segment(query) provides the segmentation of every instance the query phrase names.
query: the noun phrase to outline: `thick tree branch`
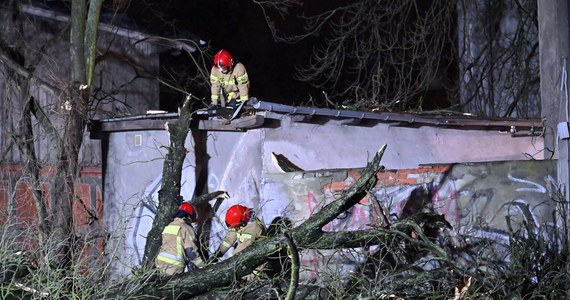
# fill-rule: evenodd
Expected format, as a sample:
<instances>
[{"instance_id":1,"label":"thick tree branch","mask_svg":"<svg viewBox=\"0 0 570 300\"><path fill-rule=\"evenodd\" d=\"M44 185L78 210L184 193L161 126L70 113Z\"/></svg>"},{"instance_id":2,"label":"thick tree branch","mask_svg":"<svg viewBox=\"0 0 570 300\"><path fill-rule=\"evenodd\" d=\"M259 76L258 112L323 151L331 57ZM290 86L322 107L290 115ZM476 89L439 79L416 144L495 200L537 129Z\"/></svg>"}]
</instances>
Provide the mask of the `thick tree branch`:
<instances>
[{"instance_id":1,"label":"thick tree branch","mask_svg":"<svg viewBox=\"0 0 570 300\"><path fill-rule=\"evenodd\" d=\"M171 221L174 214L181 203L180 195L182 166L187 153L187 150L184 145L189 130L189 126L192 115L190 110L191 102L190 97L187 97L179 112L179 119L172 123L167 124L168 131L170 135L170 142L163 166L163 175L161 187L159 194L159 203L157 212L154 218L152 228L147 237L143 260L143 268L147 268L152 265L162 243L162 231Z\"/></svg>"},{"instance_id":2,"label":"thick tree branch","mask_svg":"<svg viewBox=\"0 0 570 300\"><path fill-rule=\"evenodd\" d=\"M332 221L341 213L345 211L354 205L364 197L367 190L373 187L376 180L375 174L382 168L380 162L387 145L383 145L372 160L363 171L362 176L347 190L342 193L338 199L327 205L317 213L313 215L296 229L293 234L293 239L298 245L309 244L319 238L322 233L321 228Z\"/></svg>"},{"instance_id":3,"label":"thick tree branch","mask_svg":"<svg viewBox=\"0 0 570 300\"><path fill-rule=\"evenodd\" d=\"M141 291L141 295L150 295L157 297L174 298L184 296L194 296L231 285L234 281L248 274L258 266L266 261L269 255L285 248L292 249L286 235L261 241L226 261L195 271L171 278L166 283L162 282L154 283L149 281ZM330 232L322 233L322 237L318 241L303 245L294 245L307 249L337 249L365 247L375 245L388 245L396 237L413 245L423 246L435 255L435 259L443 261L457 270L476 278L476 274L465 270L458 264L440 247L429 240L419 225L410 220L404 220L395 223L389 228L380 227L371 229L346 232ZM407 234L410 229L417 233L418 238L414 238ZM223 292L217 291L217 295ZM291 231L298 230L298 227Z\"/></svg>"},{"instance_id":4,"label":"thick tree branch","mask_svg":"<svg viewBox=\"0 0 570 300\"><path fill-rule=\"evenodd\" d=\"M208 202L214 199L219 198L227 198L227 192L223 191L217 191L206 194L194 198L189 202L195 205L201 205L208 204Z\"/></svg>"},{"instance_id":5,"label":"thick tree branch","mask_svg":"<svg viewBox=\"0 0 570 300\"><path fill-rule=\"evenodd\" d=\"M287 251L288 255L291 260L291 268L292 266L291 275L289 289L287 293L286 300L293 300L295 296L296 291L298 287L299 279L300 261L298 252L294 243L289 235L285 234L287 246Z\"/></svg>"},{"instance_id":6,"label":"thick tree branch","mask_svg":"<svg viewBox=\"0 0 570 300\"><path fill-rule=\"evenodd\" d=\"M94 71L96 56L97 36L99 19L100 15L101 7L104 0L89 0L89 5L86 24L85 37L84 46L85 44L86 71L86 84L91 86L93 79L94 75Z\"/></svg>"}]
</instances>

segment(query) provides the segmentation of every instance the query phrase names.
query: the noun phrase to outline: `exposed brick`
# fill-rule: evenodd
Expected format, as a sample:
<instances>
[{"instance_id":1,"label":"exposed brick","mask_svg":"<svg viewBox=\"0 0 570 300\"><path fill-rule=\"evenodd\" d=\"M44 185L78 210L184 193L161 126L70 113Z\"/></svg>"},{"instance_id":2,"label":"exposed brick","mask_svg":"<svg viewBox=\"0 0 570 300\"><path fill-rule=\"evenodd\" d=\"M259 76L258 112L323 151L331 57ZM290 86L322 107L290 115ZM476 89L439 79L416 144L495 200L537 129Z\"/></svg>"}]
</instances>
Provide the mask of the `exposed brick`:
<instances>
[{"instance_id":1,"label":"exposed brick","mask_svg":"<svg viewBox=\"0 0 570 300\"><path fill-rule=\"evenodd\" d=\"M28 184L24 181L20 181L16 188L16 201L15 205L16 209L16 215L19 226L25 227L31 226L36 223L37 217L37 212L33 200L33 195L31 190Z\"/></svg>"},{"instance_id":2,"label":"exposed brick","mask_svg":"<svg viewBox=\"0 0 570 300\"><path fill-rule=\"evenodd\" d=\"M392 186L396 185L396 180L393 178L386 178L388 179L384 179L377 182L376 186Z\"/></svg>"},{"instance_id":3,"label":"exposed brick","mask_svg":"<svg viewBox=\"0 0 570 300\"><path fill-rule=\"evenodd\" d=\"M101 188L102 187L98 186L96 188L96 202L97 216L99 225L102 225L103 223L103 200L102 195Z\"/></svg>"},{"instance_id":4,"label":"exposed brick","mask_svg":"<svg viewBox=\"0 0 570 300\"><path fill-rule=\"evenodd\" d=\"M22 171L22 167L20 165L14 164L1 164L0 167L0 173L6 174L11 173L19 173Z\"/></svg>"},{"instance_id":5,"label":"exposed brick","mask_svg":"<svg viewBox=\"0 0 570 300\"><path fill-rule=\"evenodd\" d=\"M422 168L413 169L414 173L419 173L434 172L434 169L432 168L424 167L420 167Z\"/></svg>"},{"instance_id":6,"label":"exposed brick","mask_svg":"<svg viewBox=\"0 0 570 300\"><path fill-rule=\"evenodd\" d=\"M411 178L413 179L397 179L396 182L397 185L414 185L418 184L418 181L419 180Z\"/></svg>"},{"instance_id":7,"label":"exposed brick","mask_svg":"<svg viewBox=\"0 0 570 300\"><path fill-rule=\"evenodd\" d=\"M416 169L399 169L401 170L397 170L396 172L398 175L399 176L404 176L410 173L417 173Z\"/></svg>"},{"instance_id":8,"label":"exposed brick","mask_svg":"<svg viewBox=\"0 0 570 300\"><path fill-rule=\"evenodd\" d=\"M376 175L377 179L381 179L392 178L395 176L396 172L395 170L382 170L376 173Z\"/></svg>"},{"instance_id":9,"label":"exposed brick","mask_svg":"<svg viewBox=\"0 0 570 300\"><path fill-rule=\"evenodd\" d=\"M333 191L343 190L347 188L345 182L332 182L334 183L327 184L322 188L325 189L329 189Z\"/></svg>"},{"instance_id":10,"label":"exposed brick","mask_svg":"<svg viewBox=\"0 0 570 300\"><path fill-rule=\"evenodd\" d=\"M411 174L410 172L398 172L396 175L396 179L408 179Z\"/></svg>"},{"instance_id":11,"label":"exposed brick","mask_svg":"<svg viewBox=\"0 0 570 300\"><path fill-rule=\"evenodd\" d=\"M383 172L380 172L376 174L376 178L379 180L386 179L390 176L388 174Z\"/></svg>"},{"instance_id":12,"label":"exposed brick","mask_svg":"<svg viewBox=\"0 0 570 300\"><path fill-rule=\"evenodd\" d=\"M431 167L432 171L438 173L444 173L448 171L452 168L452 165L446 164L448 165L435 165Z\"/></svg>"},{"instance_id":13,"label":"exposed brick","mask_svg":"<svg viewBox=\"0 0 570 300\"><path fill-rule=\"evenodd\" d=\"M4 180L0 180L0 224L6 221L9 213L16 214L12 216L18 223L21 228L24 229L35 225L37 221L37 212L35 204L33 200L33 194L29 186L25 180L17 181L17 186L12 186L11 181ZM77 197L81 199L89 209L93 209L92 205L96 205L95 209L98 215L99 224L94 226L88 226L89 214L82 204L77 200L73 202L72 212L74 215L74 224L79 234L86 233L103 223L103 204L102 189L101 185L102 181L102 175L101 168L83 168L81 175L89 178L90 184L84 184L80 183L76 185L74 190ZM41 187L43 194L43 200L49 213L50 209L51 187L50 183L56 173L56 167L45 167L40 170L41 180ZM96 264L101 265L103 261L103 250L104 240L100 238L89 246L92 250L85 254L86 261ZM22 176L22 167L17 164L0 165L0 172L7 175L16 180ZM38 248L38 243L37 238L32 234L27 236L26 249L32 251ZM11 194L14 194L14 210L10 212L6 212ZM96 192L91 192L93 187Z\"/></svg>"},{"instance_id":14,"label":"exposed brick","mask_svg":"<svg viewBox=\"0 0 570 300\"><path fill-rule=\"evenodd\" d=\"M90 184L85 184L81 183L75 185L75 195L76 197L73 202L73 217L74 225L76 229L85 229L89 228L89 224L90 216L87 209L91 209Z\"/></svg>"},{"instance_id":15,"label":"exposed brick","mask_svg":"<svg viewBox=\"0 0 570 300\"><path fill-rule=\"evenodd\" d=\"M369 199L368 194L362 198L359 202L360 204L367 205L369 203Z\"/></svg>"},{"instance_id":16,"label":"exposed brick","mask_svg":"<svg viewBox=\"0 0 570 300\"><path fill-rule=\"evenodd\" d=\"M98 167L83 167L80 171L80 176L83 177L101 177L102 175L102 168Z\"/></svg>"},{"instance_id":17,"label":"exposed brick","mask_svg":"<svg viewBox=\"0 0 570 300\"><path fill-rule=\"evenodd\" d=\"M40 170L40 176L45 177L51 177L56 175L57 173L57 168L55 167L42 167Z\"/></svg>"},{"instance_id":18,"label":"exposed brick","mask_svg":"<svg viewBox=\"0 0 570 300\"><path fill-rule=\"evenodd\" d=\"M352 177L355 179L353 180L358 180L362 175L362 171L360 170L349 170L347 173L347 177Z\"/></svg>"},{"instance_id":19,"label":"exposed brick","mask_svg":"<svg viewBox=\"0 0 570 300\"><path fill-rule=\"evenodd\" d=\"M8 219L9 212L8 211L8 202L9 200L8 185L7 181L3 180L0 180L0 226L4 224Z\"/></svg>"}]
</instances>

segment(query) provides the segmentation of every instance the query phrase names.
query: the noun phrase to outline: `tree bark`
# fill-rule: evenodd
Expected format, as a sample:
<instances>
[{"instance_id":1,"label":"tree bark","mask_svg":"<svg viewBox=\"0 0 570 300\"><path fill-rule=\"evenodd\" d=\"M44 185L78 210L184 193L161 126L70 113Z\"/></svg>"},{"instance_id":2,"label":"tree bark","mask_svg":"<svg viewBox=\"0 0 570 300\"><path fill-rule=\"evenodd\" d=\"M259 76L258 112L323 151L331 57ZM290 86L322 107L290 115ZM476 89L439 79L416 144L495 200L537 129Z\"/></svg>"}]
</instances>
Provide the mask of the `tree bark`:
<instances>
[{"instance_id":1,"label":"tree bark","mask_svg":"<svg viewBox=\"0 0 570 300\"><path fill-rule=\"evenodd\" d=\"M29 184L32 191L33 198L38 214L38 219L36 225L38 236L38 241L40 245L44 243L44 239L49 233L49 228L46 205L43 200L43 193L40 181L40 165L36 154L34 142L33 128L31 116L33 98L29 93L30 80L26 78L21 78L20 83L21 94L20 99L24 103L22 113L20 119L21 125L20 129L22 130L21 135L15 142L18 146L21 154L24 159L24 172L30 176Z\"/></svg>"},{"instance_id":2,"label":"tree bark","mask_svg":"<svg viewBox=\"0 0 570 300\"><path fill-rule=\"evenodd\" d=\"M64 106L65 118L61 142L58 146L58 160L56 168L57 172L54 181L50 206L53 210L51 215L53 227L51 231L55 242L58 248L57 253L58 266L67 267L71 263L70 251L73 247L74 235L72 207L75 200L75 181L78 177L79 165L79 155L82 144L88 116L92 74L93 70L92 65L95 60L96 34L102 0L88 1L84 0L73 0L71 4L70 60L71 64L71 71L67 97Z\"/></svg>"},{"instance_id":3,"label":"tree bark","mask_svg":"<svg viewBox=\"0 0 570 300\"><path fill-rule=\"evenodd\" d=\"M189 96L180 109L178 120L172 123L167 123L167 128L170 135L170 144L164 161L161 188L159 192L159 203L157 211L153 221L152 227L148 234L142 264L143 268L148 268L152 266L155 258L159 251L162 243L162 231L172 220L172 218L181 203L180 195L182 170L183 164L187 151L184 144L189 131L189 126L192 115L190 108L191 101Z\"/></svg>"}]
</instances>

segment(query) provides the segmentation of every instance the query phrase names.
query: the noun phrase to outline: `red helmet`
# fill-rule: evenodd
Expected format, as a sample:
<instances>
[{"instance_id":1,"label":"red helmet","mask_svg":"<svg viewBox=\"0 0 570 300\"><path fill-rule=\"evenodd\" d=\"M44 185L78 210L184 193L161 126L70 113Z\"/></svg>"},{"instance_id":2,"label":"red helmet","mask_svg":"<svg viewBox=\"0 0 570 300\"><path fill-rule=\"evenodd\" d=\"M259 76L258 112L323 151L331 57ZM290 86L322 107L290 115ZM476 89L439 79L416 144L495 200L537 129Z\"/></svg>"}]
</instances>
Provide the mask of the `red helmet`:
<instances>
[{"instance_id":1,"label":"red helmet","mask_svg":"<svg viewBox=\"0 0 570 300\"><path fill-rule=\"evenodd\" d=\"M222 72L226 73L231 69L229 68L233 67L234 61L232 55L227 50L223 49L217 53L215 54L214 61L214 66L220 69Z\"/></svg>"},{"instance_id":2,"label":"red helmet","mask_svg":"<svg viewBox=\"0 0 570 300\"><path fill-rule=\"evenodd\" d=\"M196 210L195 210L194 206L187 202L183 202L179 208L179 211L183 211L186 212L189 216L189 217L192 222L195 222L197 218Z\"/></svg>"},{"instance_id":3,"label":"red helmet","mask_svg":"<svg viewBox=\"0 0 570 300\"><path fill-rule=\"evenodd\" d=\"M251 215L250 209L244 206L240 205L232 205L226 213L226 225L231 228L239 227L244 226L248 223Z\"/></svg>"}]
</instances>

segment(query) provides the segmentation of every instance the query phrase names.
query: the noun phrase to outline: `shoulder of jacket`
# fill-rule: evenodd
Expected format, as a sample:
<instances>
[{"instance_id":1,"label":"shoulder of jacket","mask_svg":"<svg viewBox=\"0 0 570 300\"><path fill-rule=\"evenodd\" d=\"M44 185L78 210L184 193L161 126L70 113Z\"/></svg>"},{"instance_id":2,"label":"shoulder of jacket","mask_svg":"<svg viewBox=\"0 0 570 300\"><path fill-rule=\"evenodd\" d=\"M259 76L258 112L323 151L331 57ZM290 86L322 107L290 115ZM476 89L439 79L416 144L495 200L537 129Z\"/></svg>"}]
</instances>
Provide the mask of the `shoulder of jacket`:
<instances>
[{"instance_id":1,"label":"shoulder of jacket","mask_svg":"<svg viewBox=\"0 0 570 300\"><path fill-rule=\"evenodd\" d=\"M265 225L259 218L255 218L255 221L251 223L255 225L253 226L263 229L265 229Z\"/></svg>"},{"instance_id":2,"label":"shoulder of jacket","mask_svg":"<svg viewBox=\"0 0 570 300\"><path fill-rule=\"evenodd\" d=\"M234 72L237 73L245 73L246 71L246 69L244 65L240 62L236 63L236 64L234 68Z\"/></svg>"},{"instance_id":3,"label":"shoulder of jacket","mask_svg":"<svg viewBox=\"0 0 570 300\"><path fill-rule=\"evenodd\" d=\"M220 77L224 74L220 72L222 71L217 68L213 66L210 73L212 74L210 75L213 75L217 77Z\"/></svg>"},{"instance_id":4,"label":"shoulder of jacket","mask_svg":"<svg viewBox=\"0 0 570 300\"><path fill-rule=\"evenodd\" d=\"M172 222L170 223L173 225L177 225L181 227L182 228L192 228L192 226L187 224L184 219L180 218L174 218L176 219Z\"/></svg>"}]
</instances>

